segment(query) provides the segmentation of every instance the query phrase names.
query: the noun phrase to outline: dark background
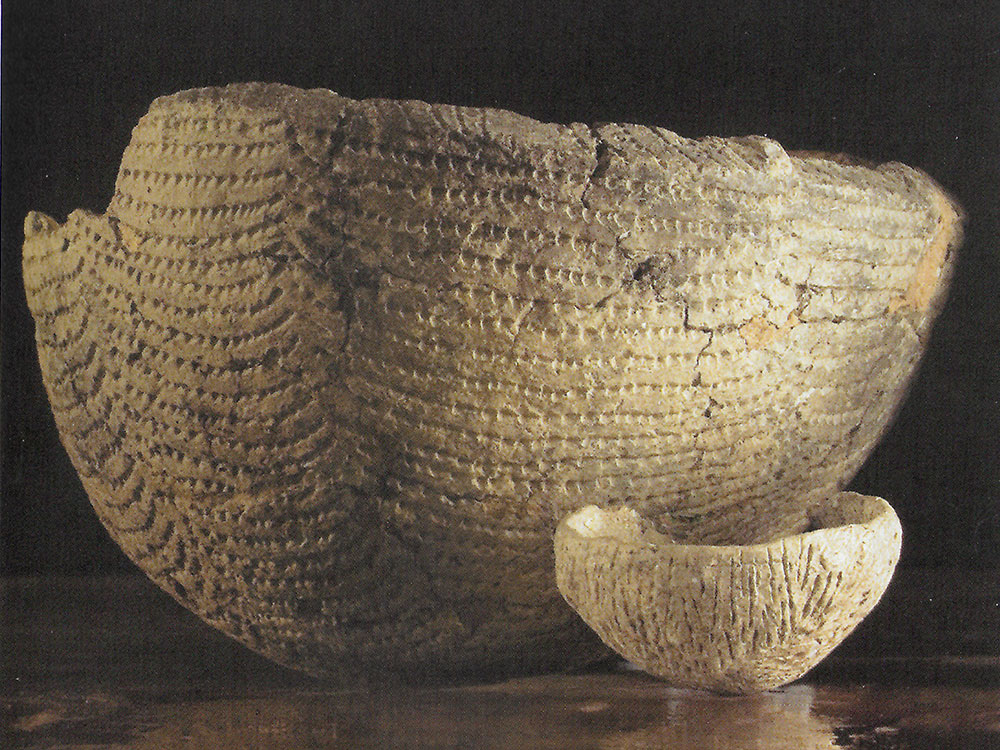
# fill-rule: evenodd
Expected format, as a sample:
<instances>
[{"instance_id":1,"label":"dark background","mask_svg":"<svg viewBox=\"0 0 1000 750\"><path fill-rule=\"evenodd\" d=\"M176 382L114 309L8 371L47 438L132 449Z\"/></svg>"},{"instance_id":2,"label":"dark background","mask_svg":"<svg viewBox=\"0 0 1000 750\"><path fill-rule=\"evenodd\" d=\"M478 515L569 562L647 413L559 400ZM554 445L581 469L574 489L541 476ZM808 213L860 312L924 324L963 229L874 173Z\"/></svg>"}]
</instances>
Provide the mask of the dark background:
<instances>
[{"instance_id":1,"label":"dark background","mask_svg":"<svg viewBox=\"0 0 1000 750\"><path fill-rule=\"evenodd\" d=\"M3 574L86 573L134 570L100 528L56 434L41 382L19 271L23 216L30 209L40 209L62 221L73 208L105 209L131 129L155 96L191 87L255 79L330 89L355 98L377 96L507 108L544 120L589 122L607 120L663 125L686 136L767 134L791 149L842 151L873 160L899 160L926 170L958 198L968 213L967 237L951 294L914 387L890 432L851 486L889 498L905 525L904 564L985 568L1000 566L1000 256L996 245L1000 214L1000 3L894 1L811 3L781 12L779 3L569 3L418 3L78 2L4 1L2 52L2 503L0 511Z\"/></svg>"}]
</instances>

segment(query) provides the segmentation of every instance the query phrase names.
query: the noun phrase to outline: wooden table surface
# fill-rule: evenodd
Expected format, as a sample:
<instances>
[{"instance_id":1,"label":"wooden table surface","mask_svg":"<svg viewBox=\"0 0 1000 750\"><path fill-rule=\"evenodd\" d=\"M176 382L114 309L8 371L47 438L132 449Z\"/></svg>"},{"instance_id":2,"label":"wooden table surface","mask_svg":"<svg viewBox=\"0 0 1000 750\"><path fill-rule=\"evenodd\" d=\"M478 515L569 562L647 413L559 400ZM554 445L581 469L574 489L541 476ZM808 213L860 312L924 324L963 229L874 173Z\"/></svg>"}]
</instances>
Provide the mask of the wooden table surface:
<instances>
[{"instance_id":1,"label":"wooden table surface","mask_svg":"<svg viewBox=\"0 0 1000 750\"><path fill-rule=\"evenodd\" d=\"M2 747L7 748L270 748L701 748L1000 748L1000 571L900 570L879 608L830 658L799 682L778 691L742 698L671 688L618 662L581 673L539 676L494 683L428 686L385 685L365 688L330 686L272 665L204 625L142 577L5 579L0 582L0 635L2 646Z\"/></svg>"}]
</instances>

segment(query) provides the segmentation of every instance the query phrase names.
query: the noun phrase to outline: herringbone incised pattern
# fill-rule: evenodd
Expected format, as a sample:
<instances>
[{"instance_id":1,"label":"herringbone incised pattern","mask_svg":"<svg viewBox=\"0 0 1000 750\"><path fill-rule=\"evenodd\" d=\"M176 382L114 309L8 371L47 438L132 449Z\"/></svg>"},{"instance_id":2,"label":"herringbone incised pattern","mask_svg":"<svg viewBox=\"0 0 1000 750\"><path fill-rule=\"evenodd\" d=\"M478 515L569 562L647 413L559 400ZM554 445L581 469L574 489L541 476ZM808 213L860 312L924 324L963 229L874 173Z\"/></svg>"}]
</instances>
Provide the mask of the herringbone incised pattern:
<instances>
[{"instance_id":1,"label":"herringbone incised pattern","mask_svg":"<svg viewBox=\"0 0 1000 750\"><path fill-rule=\"evenodd\" d=\"M591 505L560 522L555 535L557 582L566 599L607 644L639 666L675 685L741 693L771 689L801 677L839 644L876 605L888 585L900 553L901 531L898 519L885 500L845 492L828 499L814 519L814 530L789 534L769 543L745 546L707 546L677 543L645 528L633 510L606 511Z\"/></svg>"},{"instance_id":2,"label":"herringbone incised pattern","mask_svg":"<svg viewBox=\"0 0 1000 750\"><path fill-rule=\"evenodd\" d=\"M629 503L676 537L750 544L805 525L809 507L834 493L855 471L884 427L922 350L958 234L957 210L926 176L896 163L873 170L815 156L795 157L764 138L689 140L655 127L543 124L511 113L391 101L352 101L327 92L257 84L191 91L159 99L135 129L106 215L75 212L62 227L36 213L26 220L25 276L46 383L65 445L104 524L141 568L206 620L277 660L316 672L422 667L436 671L535 668L589 658L598 646L556 591L551 543L557 520L583 505Z\"/></svg>"}]
</instances>

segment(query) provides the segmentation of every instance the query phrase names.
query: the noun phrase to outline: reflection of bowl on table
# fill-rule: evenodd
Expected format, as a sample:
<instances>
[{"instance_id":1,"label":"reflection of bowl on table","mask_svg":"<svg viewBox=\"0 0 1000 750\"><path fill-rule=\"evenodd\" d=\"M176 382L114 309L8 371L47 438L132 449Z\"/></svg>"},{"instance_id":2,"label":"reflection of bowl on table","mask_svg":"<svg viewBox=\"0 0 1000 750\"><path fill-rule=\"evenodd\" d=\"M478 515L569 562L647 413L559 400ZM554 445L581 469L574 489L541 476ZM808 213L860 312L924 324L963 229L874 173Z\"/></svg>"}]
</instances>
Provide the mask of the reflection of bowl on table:
<instances>
[{"instance_id":1,"label":"reflection of bowl on table","mask_svg":"<svg viewBox=\"0 0 1000 750\"><path fill-rule=\"evenodd\" d=\"M406 671L482 673L550 668L590 659L602 649L558 594L551 539L559 519L588 503L631 506L680 541L752 544L806 529L810 515L852 476L888 422L923 349L960 234L957 209L925 174L895 163L873 169L813 155L796 157L766 138L688 140L666 130L630 125L552 125L505 112L386 101L355 101L326 92L256 84L190 91L157 100L133 132L106 215L74 212L63 226L37 213L26 220L25 278L43 373L63 441L103 524L144 571L202 618L276 660L316 673Z\"/></svg>"},{"instance_id":2,"label":"reflection of bowl on table","mask_svg":"<svg viewBox=\"0 0 1000 750\"><path fill-rule=\"evenodd\" d=\"M886 589L899 556L901 537L899 522L890 506L881 499L844 492L819 508L811 530L748 546L678 544L648 526L631 509L603 510L591 505L563 519L555 536L557 582L566 599L609 646L647 671L680 686L707 688L728 693L770 689L798 678L822 659L870 612Z\"/></svg>"}]
</instances>

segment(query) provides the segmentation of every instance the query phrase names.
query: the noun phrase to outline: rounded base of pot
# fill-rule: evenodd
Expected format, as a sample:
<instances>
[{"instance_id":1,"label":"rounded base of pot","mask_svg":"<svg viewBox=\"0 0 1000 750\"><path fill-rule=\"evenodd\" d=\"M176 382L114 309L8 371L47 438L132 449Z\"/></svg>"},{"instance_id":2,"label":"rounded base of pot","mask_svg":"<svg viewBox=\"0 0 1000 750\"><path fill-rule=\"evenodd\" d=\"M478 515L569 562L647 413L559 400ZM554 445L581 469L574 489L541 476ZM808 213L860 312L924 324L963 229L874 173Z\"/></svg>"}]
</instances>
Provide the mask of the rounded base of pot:
<instances>
[{"instance_id":1,"label":"rounded base of pot","mask_svg":"<svg viewBox=\"0 0 1000 750\"><path fill-rule=\"evenodd\" d=\"M801 677L840 643L873 608L886 589L899 558L901 535L899 520L883 499L846 492L833 496L812 520L813 530L787 535L767 543L744 546L679 544L649 527L633 509L606 510L591 505L561 520L555 538L557 584L565 599L611 648L646 671L679 686L702 688L734 694L771 689Z\"/></svg>"}]
</instances>

